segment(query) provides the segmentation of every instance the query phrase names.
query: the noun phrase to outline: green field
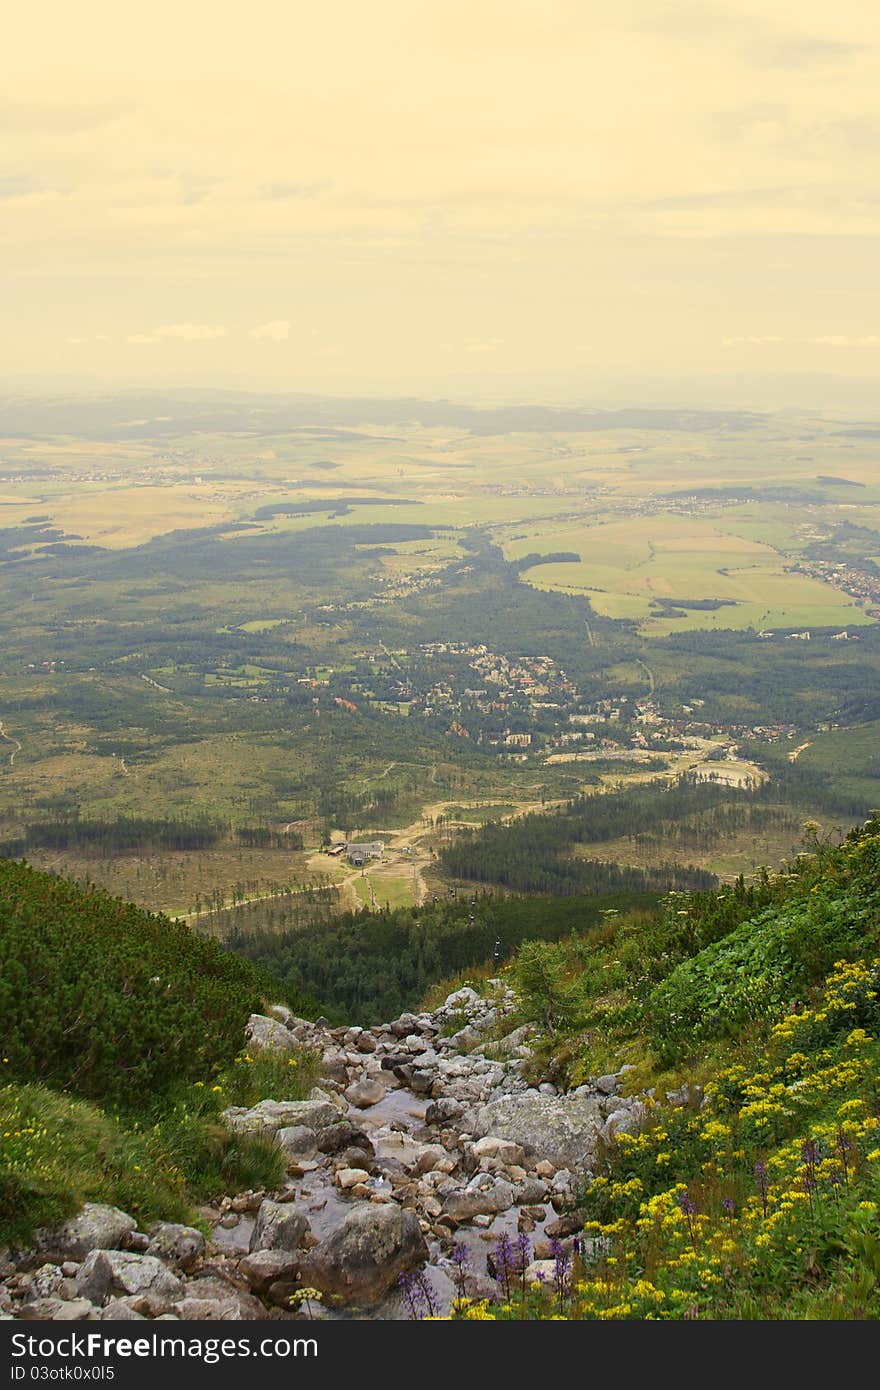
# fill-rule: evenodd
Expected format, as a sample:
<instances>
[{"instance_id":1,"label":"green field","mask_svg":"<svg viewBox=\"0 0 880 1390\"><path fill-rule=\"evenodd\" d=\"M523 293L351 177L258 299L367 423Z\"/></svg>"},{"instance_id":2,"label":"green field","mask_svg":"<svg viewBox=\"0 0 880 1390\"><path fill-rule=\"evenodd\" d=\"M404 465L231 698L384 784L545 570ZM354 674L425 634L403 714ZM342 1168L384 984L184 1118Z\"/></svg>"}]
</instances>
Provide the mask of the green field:
<instances>
[{"instance_id":1,"label":"green field","mask_svg":"<svg viewBox=\"0 0 880 1390\"><path fill-rule=\"evenodd\" d=\"M660 514L592 525L570 524L530 528L527 535L505 541L505 555L516 561L534 552L548 554L571 551L580 555L580 562L544 563L526 570L522 577L534 587L587 596L597 612L607 617L638 620L645 635L658 636L689 628L773 629L863 625L873 620L847 595L820 580L786 572L784 559L767 541L724 529L712 519ZM684 608L671 615L663 610L694 600L716 600L721 605L713 610ZM742 521L739 530L770 536L777 530L773 525Z\"/></svg>"}]
</instances>

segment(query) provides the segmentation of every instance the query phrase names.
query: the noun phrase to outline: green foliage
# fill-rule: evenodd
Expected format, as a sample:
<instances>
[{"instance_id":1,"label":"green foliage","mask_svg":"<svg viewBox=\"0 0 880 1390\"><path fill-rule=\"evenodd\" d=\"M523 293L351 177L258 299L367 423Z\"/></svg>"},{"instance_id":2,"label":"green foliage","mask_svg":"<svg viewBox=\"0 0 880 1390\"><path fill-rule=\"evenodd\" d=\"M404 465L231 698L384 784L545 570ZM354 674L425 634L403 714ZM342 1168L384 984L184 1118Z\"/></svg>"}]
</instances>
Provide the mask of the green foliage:
<instances>
[{"instance_id":1,"label":"green foliage","mask_svg":"<svg viewBox=\"0 0 880 1390\"><path fill-rule=\"evenodd\" d=\"M183 1082L210 1074L236 1056L249 1014L258 1009L266 981L251 965L190 932L183 924L141 910L99 891L86 891L68 881L41 874L22 863L0 862L0 1012L4 1029L4 1051L15 1079L40 1081L104 1103L139 1107Z\"/></svg>"},{"instance_id":2,"label":"green foliage","mask_svg":"<svg viewBox=\"0 0 880 1390\"><path fill-rule=\"evenodd\" d=\"M786 1002L802 998L806 989L829 970L835 961L860 955L880 938L880 883L874 873L870 839L825 857L808 872L793 876L790 898L744 922L724 938L683 962L649 995L645 1015L660 1062L674 1062L712 1038L735 1035L749 1022L770 1016ZM820 876L813 882L816 867Z\"/></svg>"},{"instance_id":3,"label":"green foliage","mask_svg":"<svg viewBox=\"0 0 880 1390\"><path fill-rule=\"evenodd\" d=\"M231 938L226 944L252 961L278 981L289 996L295 989L322 1000L325 1008L341 1021L368 1024L383 1021L419 1003L432 983L459 975L487 961L500 966L520 943L531 938L552 940L599 925L604 910L648 905L655 900L652 894L511 899L487 895L467 898L457 894L446 901L376 913L347 914L328 922L316 922L305 931Z\"/></svg>"}]
</instances>

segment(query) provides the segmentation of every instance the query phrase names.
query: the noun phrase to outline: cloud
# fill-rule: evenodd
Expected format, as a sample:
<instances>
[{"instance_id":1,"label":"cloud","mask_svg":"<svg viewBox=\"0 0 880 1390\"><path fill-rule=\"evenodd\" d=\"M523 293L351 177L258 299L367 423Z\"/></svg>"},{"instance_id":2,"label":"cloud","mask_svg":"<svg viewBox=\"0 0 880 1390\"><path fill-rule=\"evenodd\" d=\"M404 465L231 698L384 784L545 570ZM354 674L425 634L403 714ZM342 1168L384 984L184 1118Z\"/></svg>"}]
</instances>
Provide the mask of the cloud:
<instances>
[{"instance_id":1,"label":"cloud","mask_svg":"<svg viewBox=\"0 0 880 1390\"><path fill-rule=\"evenodd\" d=\"M783 337L772 335L738 335L734 336L729 336L722 339L723 346L780 344L786 341Z\"/></svg>"},{"instance_id":2,"label":"cloud","mask_svg":"<svg viewBox=\"0 0 880 1390\"><path fill-rule=\"evenodd\" d=\"M325 182L274 182L261 187L258 195L261 199L272 200L282 200L305 199L316 197L330 186Z\"/></svg>"},{"instance_id":3,"label":"cloud","mask_svg":"<svg viewBox=\"0 0 880 1390\"><path fill-rule=\"evenodd\" d=\"M126 336L125 341L132 344L150 344L169 339L191 342L211 340L226 336L227 328L219 326L186 322L161 326L147 333L137 333Z\"/></svg>"},{"instance_id":4,"label":"cloud","mask_svg":"<svg viewBox=\"0 0 880 1390\"><path fill-rule=\"evenodd\" d=\"M496 352L503 342L503 339L497 338L489 338L487 339L468 339L464 344L464 351L473 354L479 354L492 353Z\"/></svg>"},{"instance_id":5,"label":"cloud","mask_svg":"<svg viewBox=\"0 0 880 1390\"><path fill-rule=\"evenodd\" d=\"M250 337L257 339L269 340L279 342L289 339L291 326L290 321L278 319L269 321L250 330Z\"/></svg>"},{"instance_id":6,"label":"cloud","mask_svg":"<svg viewBox=\"0 0 880 1390\"><path fill-rule=\"evenodd\" d=\"M842 347L880 347L880 336L873 335L850 336L846 335L824 335L805 340L812 344L821 346Z\"/></svg>"},{"instance_id":7,"label":"cloud","mask_svg":"<svg viewBox=\"0 0 880 1390\"><path fill-rule=\"evenodd\" d=\"M774 67L797 69L820 63L848 58L863 50L860 45L836 40L805 35L793 35L769 44L760 55L761 63Z\"/></svg>"},{"instance_id":8,"label":"cloud","mask_svg":"<svg viewBox=\"0 0 880 1390\"><path fill-rule=\"evenodd\" d=\"M840 348L880 347L880 335L848 335L836 334L789 338L773 335L743 335L729 336L722 339L722 345L726 347L741 345L772 345L777 344L814 346Z\"/></svg>"}]
</instances>

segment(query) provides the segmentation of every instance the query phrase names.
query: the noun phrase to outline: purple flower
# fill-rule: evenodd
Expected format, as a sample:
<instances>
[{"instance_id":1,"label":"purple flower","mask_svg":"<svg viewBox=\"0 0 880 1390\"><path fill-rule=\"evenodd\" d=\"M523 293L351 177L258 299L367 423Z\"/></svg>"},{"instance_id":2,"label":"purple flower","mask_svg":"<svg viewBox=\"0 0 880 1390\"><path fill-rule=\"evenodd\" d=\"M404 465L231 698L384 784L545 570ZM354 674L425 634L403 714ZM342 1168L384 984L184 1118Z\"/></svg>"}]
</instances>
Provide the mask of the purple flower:
<instances>
[{"instance_id":1,"label":"purple flower","mask_svg":"<svg viewBox=\"0 0 880 1390\"><path fill-rule=\"evenodd\" d=\"M696 1214L697 1210L697 1206L687 1193L688 1192L680 1193L679 1200L679 1205L682 1212L685 1216L689 1218Z\"/></svg>"},{"instance_id":2,"label":"purple flower","mask_svg":"<svg viewBox=\"0 0 880 1390\"><path fill-rule=\"evenodd\" d=\"M722 1207L727 1215L732 1216L734 1212L734 1203L733 1199L729 1197L725 1197L722 1201Z\"/></svg>"}]
</instances>

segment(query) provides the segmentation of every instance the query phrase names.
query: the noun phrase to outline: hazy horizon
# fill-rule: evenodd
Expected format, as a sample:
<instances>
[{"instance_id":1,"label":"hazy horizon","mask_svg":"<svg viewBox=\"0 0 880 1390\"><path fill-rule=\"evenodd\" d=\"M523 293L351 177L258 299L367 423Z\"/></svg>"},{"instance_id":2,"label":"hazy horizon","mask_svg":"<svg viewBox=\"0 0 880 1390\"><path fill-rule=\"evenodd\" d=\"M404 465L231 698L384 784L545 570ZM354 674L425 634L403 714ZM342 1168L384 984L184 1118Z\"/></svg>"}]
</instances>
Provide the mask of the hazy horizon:
<instances>
[{"instance_id":1,"label":"hazy horizon","mask_svg":"<svg viewBox=\"0 0 880 1390\"><path fill-rule=\"evenodd\" d=\"M385 1L369 9L347 0L322 8L255 0L242 27L236 6L159 0L138 33L117 5L89 0L72 10L53 1L9 17L1 114L0 229L5 270L0 377L12 383L80 383L72 389L189 385L349 394L460 394L473 398L692 403L761 408L868 409L880 375L880 295L876 275L880 204L873 190L880 149L879 16L857 0L828 9L816 0L777 0L768 10L746 0L630 0L611 9L592 0Z\"/></svg>"}]
</instances>

